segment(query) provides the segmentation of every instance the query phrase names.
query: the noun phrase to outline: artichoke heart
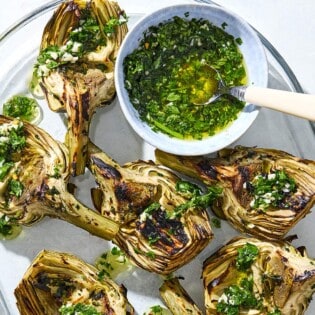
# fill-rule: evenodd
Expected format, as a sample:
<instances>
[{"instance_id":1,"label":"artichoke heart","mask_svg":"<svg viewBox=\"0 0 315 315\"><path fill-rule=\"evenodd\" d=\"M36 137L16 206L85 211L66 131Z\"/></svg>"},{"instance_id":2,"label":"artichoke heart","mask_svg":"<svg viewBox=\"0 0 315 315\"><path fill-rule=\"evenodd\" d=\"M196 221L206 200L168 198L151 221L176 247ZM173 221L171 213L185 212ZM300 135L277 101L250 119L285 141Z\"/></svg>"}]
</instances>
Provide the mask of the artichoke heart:
<instances>
[{"instance_id":1,"label":"artichoke heart","mask_svg":"<svg viewBox=\"0 0 315 315\"><path fill-rule=\"evenodd\" d=\"M17 305L21 315L35 315L76 314L84 314L79 312L66 312L67 309L89 309L90 313L86 312L85 314L113 314L121 315L126 314L133 315L134 311L126 296L126 289L119 285L109 278L98 280L98 270L80 259L70 254L46 250L42 250L36 257L24 275L14 292L17 300Z\"/></svg>"},{"instance_id":2,"label":"artichoke heart","mask_svg":"<svg viewBox=\"0 0 315 315\"><path fill-rule=\"evenodd\" d=\"M86 155L90 123L95 110L99 106L108 104L115 97L114 74L115 60L121 43L127 31L126 16L115 1L109 0L70 0L61 4L45 27L42 37L40 51L34 69L34 76L43 90L49 106L51 110L66 112L68 117L68 130L66 140L69 150L71 172L74 176L83 174L85 169Z\"/></svg>"},{"instance_id":3,"label":"artichoke heart","mask_svg":"<svg viewBox=\"0 0 315 315\"><path fill-rule=\"evenodd\" d=\"M112 239L118 231L119 227L117 223L102 216L94 210L88 208L79 201L68 191L67 186L69 175L67 148L61 143L55 140L42 129L29 123L16 120L0 115L0 135L3 130L13 130L11 135L0 137L1 146L0 153L0 159L2 164L0 183L0 213L13 220L15 224L24 225L31 225L46 216L62 219L79 227L93 234L106 239ZM21 143L20 147L15 151L16 143ZM20 129L20 135L17 131L15 125Z\"/></svg>"},{"instance_id":4,"label":"artichoke heart","mask_svg":"<svg viewBox=\"0 0 315 315\"><path fill-rule=\"evenodd\" d=\"M238 146L232 149L224 149L218 152L218 157L191 157L177 156L156 150L156 157L159 162L182 173L200 180L207 185L217 184L221 186L223 190L222 196L215 201L212 208L218 216L229 221L238 231L268 239L279 239L284 237L295 224L307 215L315 203L315 162L297 157L280 150Z\"/></svg>"},{"instance_id":5,"label":"artichoke heart","mask_svg":"<svg viewBox=\"0 0 315 315\"><path fill-rule=\"evenodd\" d=\"M161 274L169 274L193 259L196 255L204 249L213 237L208 215L205 206L197 207L189 206L180 214L174 210L181 205L188 205L191 197L179 192L176 185L181 179L168 170L156 165L151 161L140 161L130 162L120 166L97 147L90 142L88 149L88 166L95 178L99 186L92 191L92 197L96 208L107 218L119 223L120 229L113 240L127 255L133 263L144 269Z\"/></svg>"},{"instance_id":6,"label":"artichoke heart","mask_svg":"<svg viewBox=\"0 0 315 315\"><path fill-rule=\"evenodd\" d=\"M254 238L242 237L235 237L204 261L202 277L204 285L206 314L212 315L219 314L281 314L300 315L305 313L315 290L315 260L308 257L304 248L297 249L287 242L279 240L265 241Z\"/></svg>"}]
</instances>

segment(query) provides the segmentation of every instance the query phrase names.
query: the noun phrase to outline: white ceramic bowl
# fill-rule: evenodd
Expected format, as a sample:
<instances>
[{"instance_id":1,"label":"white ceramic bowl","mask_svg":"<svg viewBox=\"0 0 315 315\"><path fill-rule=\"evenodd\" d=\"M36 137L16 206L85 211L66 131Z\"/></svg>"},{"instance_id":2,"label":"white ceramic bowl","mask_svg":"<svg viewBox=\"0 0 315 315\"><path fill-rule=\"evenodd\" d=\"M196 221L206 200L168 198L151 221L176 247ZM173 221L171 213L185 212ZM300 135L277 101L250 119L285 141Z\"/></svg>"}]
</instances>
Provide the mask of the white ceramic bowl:
<instances>
[{"instance_id":1,"label":"white ceramic bowl","mask_svg":"<svg viewBox=\"0 0 315 315\"><path fill-rule=\"evenodd\" d=\"M166 21L176 16L184 18L186 13L189 12L189 18L201 18L206 19L216 26L221 27L223 23L227 24L224 30L236 38L242 38L242 43L239 47L244 58L249 83L261 87L266 87L268 80L268 64L263 45L254 30L244 20L233 13L220 7L213 5L194 4L190 5L183 4L163 8L145 16L136 24L129 31L120 48L116 62L115 75L115 81L118 99L122 110L127 120L137 134L150 144L159 149L171 153L181 155L202 155L217 151L235 142L240 136L244 134L254 121L258 115L259 109L255 106L247 103L243 110L235 121L222 131L210 137L200 140L183 140L170 137L165 134L153 131L147 123L143 122L139 117L138 113L131 103L124 85L124 77L123 64L124 58L138 47L144 33L149 27Z\"/></svg>"}]
</instances>

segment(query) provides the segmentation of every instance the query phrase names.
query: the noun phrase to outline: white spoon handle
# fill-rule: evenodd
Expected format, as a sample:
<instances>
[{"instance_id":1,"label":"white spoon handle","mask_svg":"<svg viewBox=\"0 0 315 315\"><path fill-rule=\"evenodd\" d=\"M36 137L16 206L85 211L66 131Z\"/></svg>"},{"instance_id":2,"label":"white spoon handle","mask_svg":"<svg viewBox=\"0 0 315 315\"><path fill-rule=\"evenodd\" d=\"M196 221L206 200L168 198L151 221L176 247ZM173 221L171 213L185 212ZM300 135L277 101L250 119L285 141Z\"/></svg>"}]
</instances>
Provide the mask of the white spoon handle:
<instances>
[{"instance_id":1,"label":"white spoon handle","mask_svg":"<svg viewBox=\"0 0 315 315\"><path fill-rule=\"evenodd\" d=\"M315 95L312 95L279 90L250 86L245 89L244 100L247 102L260 106L265 107L300 117L307 119L311 121L315 121Z\"/></svg>"}]
</instances>

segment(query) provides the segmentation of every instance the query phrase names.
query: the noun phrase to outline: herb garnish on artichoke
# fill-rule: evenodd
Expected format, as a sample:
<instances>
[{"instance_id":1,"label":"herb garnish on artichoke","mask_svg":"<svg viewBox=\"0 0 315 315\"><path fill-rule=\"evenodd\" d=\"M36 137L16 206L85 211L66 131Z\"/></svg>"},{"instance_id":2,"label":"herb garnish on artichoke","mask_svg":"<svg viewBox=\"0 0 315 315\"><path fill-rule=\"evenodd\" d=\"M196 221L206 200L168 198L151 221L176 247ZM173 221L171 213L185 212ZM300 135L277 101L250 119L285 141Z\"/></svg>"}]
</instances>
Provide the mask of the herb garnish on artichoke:
<instances>
[{"instance_id":1,"label":"herb garnish on artichoke","mask_svg":"<svg viewBox=\"0 0 315 315\"><path fill-rule=\"evenodd\" d=\"M118 224L102 216L95 211L88 208L76 199L67 189L67 184L69 179L68 156L67 147L55 140L42 129L34 125L4 116L0 116L0 159L2 163L0 170L0 214L4 215L15 224L26 225L31 225L46 216L57 218L67 221L93 234L106 239L112 239L119 229Z\"/></svg>"},{"instance_id":2,"label":"herb garnish on artichoke","mask_svg":"<svg viewBox=\"0 0 315 315\"><path fill-rule=\"evenodd\" d=\"M202 274L204 285L206 314L212 315L219 314L239 314L296 315L304 314L315 290L315 260L308 257L304 248L295 249L290 243L283 241L263 241L255 238L237 237L229 242L204 261Z\"/></svg>"},{"instance_id":3,"label":"herb garnish on artichoke","mask_svg":"<svg viewBox=\"0 0 315 315\"><path fill-rule=\"evenodd\" d=\"M212 186L206 194L201 194L197 186L187 182L183 182L178 176L166 169L150 161L141 160L120 165L91 143L88 148L88 166L95 177L98 184L97 188L93 189L92 195L95 206L104 216L120 224L120 230L113 240L127 255L133 263L147 270L162 274L169 274L193 259L197 254L203 250L212 239L213 234L206 208L220 195L221 190Z\"/></svg>"},{"instance_id":4,"label":"herb garnish on artichoke","mask_svg":"<svg viewBox=\"0 0 315 315\"><path fill-rule=\"evenodd\" d=\"M15 294L17 301L17 305L21 315L52 315L59 314L66 315L83 314L88 314L99 315L103 314L122 315L130 315L134 314L134 310L126 296L126 289L122 286L120 286L110 279L106 277L101 280L98 277L98 270L80 259L70 254L53 251L43 250L36 257L24 275L23 278L15 290Z\"/></svg>"},{"instance_id":5,"label":"herb garnish on artichoke","mask_svg":"<svg viewBox=\"0 0 315 315\"><path fill-rule=\"evenodd\" d=\"M67 144L69 148L70 164L72 175L79 175L84 173L90 122L96 107L106 104L112 100L115 95L114 78L114 68L116 56L121 43L127 31L126 16L115 1L109 0L70 0L61 4L45 27L42 38L40 51L34 71L34 80L38 81L45 95L51 110L66 112L68 117Z\"/></svg>"},{"instance_id":6,"label":"herb garnish on artichoke","mask_svg":"<svg viewBox=\"0 0 315 315\"><path fill-rule=\"evenodd\" d=\"M238 146L233 149L224 149L218 152L218 157L213 158L207 157L194 157L176 156L160 151L156 151L157 160L161 163L182 173L200 180L207 185L217 185L223 188L223 194L213 204L212 208L218 216L229 221L238 231L270 239L278 239L284 237L295 224L309 213L315 202L315 162L297 157L285 152L275 149L255 148Z\"/></svg>"}]
</instances>

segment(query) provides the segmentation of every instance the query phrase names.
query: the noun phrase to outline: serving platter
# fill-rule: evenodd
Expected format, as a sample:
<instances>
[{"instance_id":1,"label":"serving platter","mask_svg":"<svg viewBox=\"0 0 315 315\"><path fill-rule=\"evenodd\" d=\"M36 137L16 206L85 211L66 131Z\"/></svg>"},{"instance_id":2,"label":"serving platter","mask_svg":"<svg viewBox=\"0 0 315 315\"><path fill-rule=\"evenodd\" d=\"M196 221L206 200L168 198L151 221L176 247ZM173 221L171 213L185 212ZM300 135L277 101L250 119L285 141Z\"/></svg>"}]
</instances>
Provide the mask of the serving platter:
<instances>
[{"instance_id":1,"label":"serving platter","mask_svg":"<svg viewBox=\"0 0 315 315\"><path fill-rule=\"evenodd\" d=\"M62 221L46 218L32 227L24 228L22 233L17 239L0 242L0 314L18 315L13 292L33 258L44 248L72 253L92 264L99 255L111 247L111 243L93 236L82 230ZM43 28L61 0L50 2L16 23L0 36L0 105L11 96L20 93L27 94L33 65L38 51ZM315 160L314 133L312 124L306 120L265 109L261 109L257 119L247 132L234 144L280 149L301 157ZM108 106L98 109L93 119L91 129L91 139L120 164L139 159L154 159L154 148L141 140L129 126L121 111L117 99ZM220 246L229 240L238 233L226 223L222 221L222 227L214 230L215 238L204 251L190 263L175 273L183 278L181 283L198 305L202 308L203 302L203 291L200 276L203 261ZM152 305L163 304L159 297L158 289L162 282L160 276L135 268L131 274L117 278L118 282L123 283L128 290L128 298L135 308L137 314L142 314ZM265 47L269 63L269 87L293 91L303 92L292 71L276 50L260 33L259 35ZM45 100L39 100L44 115L40 126L58 140L63 141L66 128L64 116L50 111L47 106ZM292 230L290 234L295 234L299 237L292 245L306 247L310 256L315 258L315 250L312 240L315 218L315 214L311 213ZM90 199L90 188L94 186L94 181L88 173L73 180L78 187L77 195L85 204L92 206ZM130 28L144 14L131 10L126 12L129 17ZM315 301L310 306L306 314L315 314ZM211 3L206 0L197 2Z\"/></svg>"}]
</instances>

